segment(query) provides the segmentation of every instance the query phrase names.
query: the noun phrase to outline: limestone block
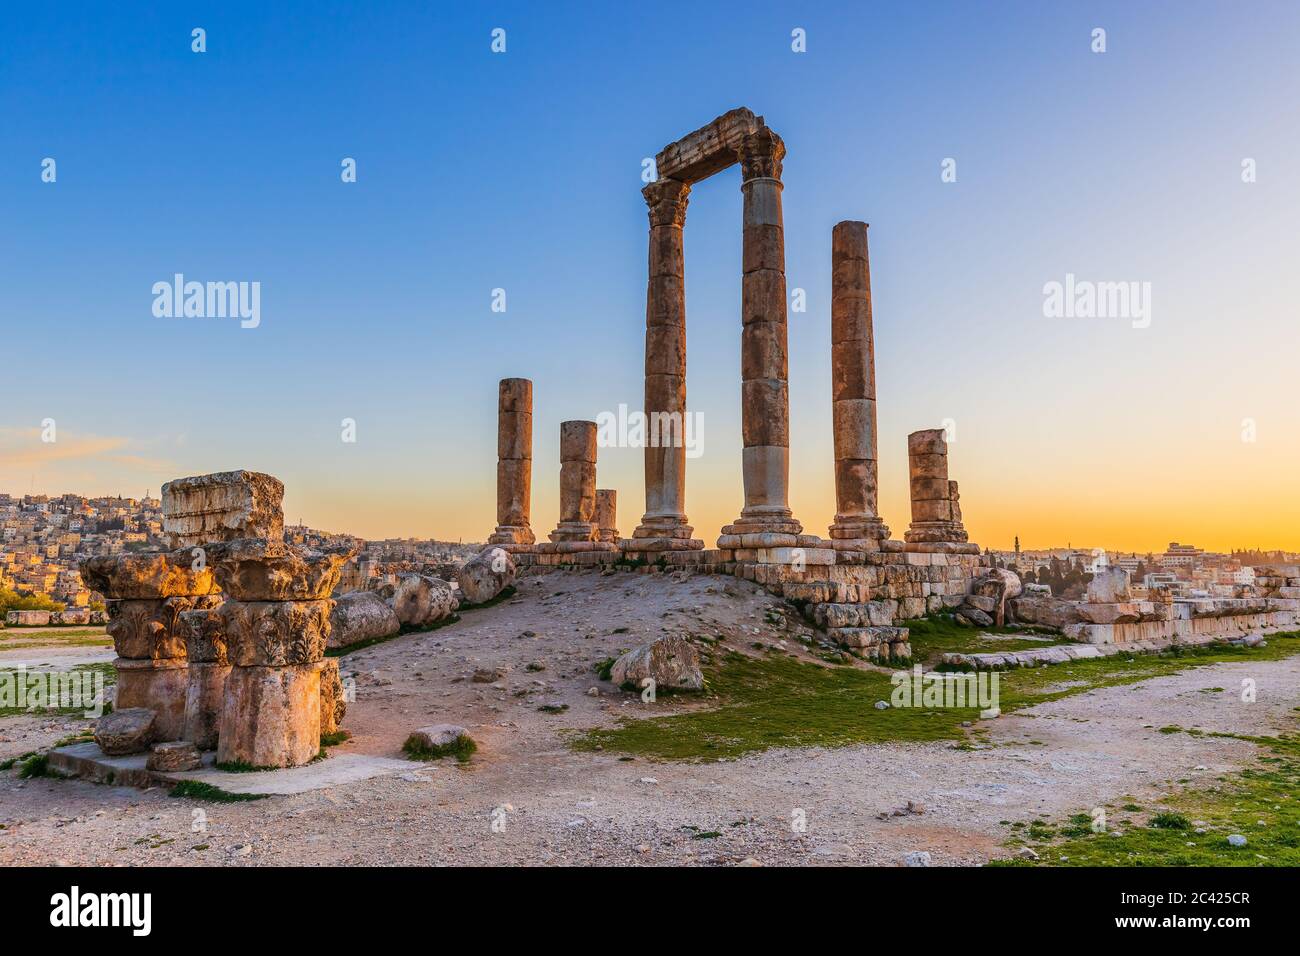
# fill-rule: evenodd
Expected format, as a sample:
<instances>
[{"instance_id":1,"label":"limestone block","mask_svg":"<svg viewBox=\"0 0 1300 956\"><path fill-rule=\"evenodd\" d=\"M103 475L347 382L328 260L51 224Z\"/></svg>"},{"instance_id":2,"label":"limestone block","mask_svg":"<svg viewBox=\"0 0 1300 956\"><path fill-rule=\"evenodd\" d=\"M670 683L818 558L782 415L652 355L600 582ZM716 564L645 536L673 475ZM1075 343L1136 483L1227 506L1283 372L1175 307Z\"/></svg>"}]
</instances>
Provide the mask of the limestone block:
<instances>
[{"instance_id":1,"label":"limestone block","mask_svg":"<svg viewBox=\"0 0 1300 956\"><path fill-rule=\"evenodd\" d=\"M201 764L199 749L191 741L180 740L155 743L146 761L147 770L164 773L171 772L181 772L197 769Z\"/></svg>"},{"instance_id":2,"label":"limestone block","mask_svg":"<svg viewBox=\"0 0 1300 956\"><path fill-rule=\"evenodd\" d=\"M184 732L186 699L188 684L188 665L186 659L133 659L117 658L114 662L117 674L115 709L146 709L154 712L157 735L159 739L182 739Z\"/></svg>"},{"instance_id":3,"label":"limestone block","mask_svg":"<svg viewBox=\"0 0 1300 956\"><path fill-rule=\"evenodd\" d=\"M910 478L924 478L948 480L948 460L946 455L926 454L917 454L909 457Z\"/></svg>"},{"instance_id":4,"label":"limestone block","mask_svg":"<svg viewBox=\"0 0 1300 956\"><path fill-rule=\"evenodd\" d=\"M503 410L498 412L498 458L509 460L530 460L532 456L532 437L533 423L531 411L507 411Z\"/></svg>"},{"instance_id":5,"label":"limestone block","mask_svg":"<svg viewBox=\"0 0 1300 956\"><path fill-rule=\"evenodd\" d=\"M391 601L391 605L400 623L404 626L416 628L428 626L451 615L458 603L451 585L437 578L418 574L405 574L400 577Z\"/></svg>"},{"instance_id":6,"label":"limestone block","mask_svg":"<svg viewBox=\"0 0 1300 956\"><path fill-rule=\"evenodd\" d=\"M80 572L84 585L110 599L157 599L175 596L209 595L218 592L217 581L206 559L187 548L169 552L138 553L90 557L80 563Z\"/></svg>"},{"instance_id":7,"label":"limestone block","mask_svg":"<svg viewBox=\"0 0 1300 956\"><path fill-rule=\"evenodd\" d=\"M788 414L788 387L786 381L778 379L756 379L742 382L742 434L745 447L762 446L789 447Z\"/></svg>"},{"instance_id":8,"label":"limestone block","mask_svg":"<svg viewBox=\"0 0 1300 956\"><path fill-rule=\"evenodd\" d=\"M339 729L346 712L347 703L345 689L341 679L338 660L334 658L326 658L323 662L320 681L320 733L324 735L336 733Z\"/></svg>"},{"instance_id":9,"label":"limestone block","mask_svg":"<svg viewBox=\"0 0 1300 956\"><path fill-rule=\"evenodd\" d=\"M128 707L117 709L98 719L95 730L95 740L105 755L118 756L144 752L156 738L157 729L154 711L147 708Z\"/></svg>"},{"instance_id":10,"label":"limestone block","mask_svg":"<svg viewBox=\"0 0 1300 956\"><path fill-rule=\"evenodd\" d=\"M170 538L172 548L180 548L243 538L264 538L279 542L283 537L283 484L269 474L239 470L177 479L162 485L163 530Z\"/></svg>"},{"instance_id":11,"label":"limestone block","mask_svg":"<svg viewBox=\"0 0 1300 956\"><path fill-rule=\"evenodd\" d=\"M402 626L395 611L377 592L367 590L348 592L338 597L330 614L330 630L327 640L327 648L345 647L365 641L384 638L398 633Z\"/></svg>"},{"instance_id":12,"label":"limestone block","mask_svg":"<svg viewBox=\"0 0 1300 956\"><path fill-rule=\"evenodd\" d=\"M1094 575L1087 588L1087 602L1092 603L1119 603L1126 602L1130 599L1129 572L1121 568L1110 568Z\"/></svg>"},{"instance_id":13,"label":"limestone block","mask_svg":"<svg viewBox=\"0 0 1300 956\"><path fill-rule=\"evenodd\" d=\"M208 663L227 664L226 641L223 620L214 607L184 610L179 614L180 622L179 628L184 633L185 655L191 663Z\"/></svg>"},{"instance_id":14,"label":"limestone block","mask_svg":"<svg viewBox=\"0 0 1300 956\"><path fill-rule=\"evenodd\" d=\"M191 662L188 668L182 738L192 742L201 750L216 750L226 682L231 669L227 663Z\"/></svg>"},{"instance_id":15,"label":"limestone block","mask_svg":"<svg viewBox=\"0 0 1300 956\"><path fill-rule=\"evenodd\" d=\"M307 601L328 598L338 583L342 568L355 552L337 553L324 553L296 546L278 544L261 539L243 539L210 546L207 551L222 591L235 601Z\"/></svg>"},{"instance_id":16,"label":"limestone block","mask_svg":"<svg viewBox=\"0 0 1300 956\"><path fill-rule=\"evenodd\" d=\"M908 435L908 446L909 458L920 456L947 456L947 448L946 433L944 429L928 429L914 432Z\"/></svg>"},{"instance_id":17,"label":"limestone block","mask_svg":"<svg viewBox=\"0 0 1300 956\"><path fill-rule=\"evenodd\" d=\"M784 272L775 270L766 270L747 274L743 277L741 293L742 327L753 323L766 322L778 322L784 324L785 310L786 284Z\"/></svg>"},{"instance_id":18,"label":"limestone block","mask_svg":"<svg viewBox=\"0 0 1300 956\"><path fill-rule=\"evenodd\" d=\"M876 456L876 403L872 398L837 400L833 406L833 433L836 460L874 460Z\"/></svg>"},{"instance_id":19,"label":"limestone block","mask_svg":"<svg viewBox=\"0 0 1300 956\"><path fill-rule=\"evenodd\" d=\"M681 637L669 635L627 652L615 661L611 669L611 681L619 687L629 683L640 689L645 678L653 679L657 688L666 689L699 690L703 688L703 677L699 664L698 654L693 646Z\"/></svg>"},{"instance_id":20,"label":"limestone block","mask_svg":"<svg viewBox=\"0 0 1300 956\"><path fill-rule=\"evenodd\" d=\"M471 604L480 604L492 599L515 582L517 575L516 565L508 552L496 547L487 547L457 570L457 581L464 600Z\"/></svg>"},{"instance_id":21,"label":"limestone block","mask_svg":"<svg viewBox=\"0 0 1300 956\"><path fill-rule=\"evenodd\" d=\"M755 379L788 379L787 326L783 320L770 321L756 321L743 325L741 335L741 360L742 380L747 381Z\"/></svg>"},{"instance_id":22,"label":"limestone block","mask_svg":"<svg viewBox=\"0 0 1300 956\"><path fill-rule=\"evenodd\" d=\"M749 274L763 270L769 270L783 274L785 267L784 231L782 225L772 224L750 224L742 227L742 273Z\"/></svg>"},{"instance_id":23,"label":"limestone block","mask_svg":"<svg viewBox=\"0 0 1300 956\"><path fill-rule=\"evenodd\" d=\"M597 459L597 436L595 423L588 421L564 421L560 427L560 461L575 461L595 463Z\"/></svg>"},{"instance_id":24,"label":"limestone block","mask_svg":"<svg viewBox=\"0 0 1300 956\"><path fill-rule=\"evenodd\" d=\"M320 746L320 683L323 663L317 662L281 667L253 666L232 668L227 680L220 726L217 759L219 763L239 763L259 767L285 767L306 764L318 754Z\"/></svg>"},{"instance_id":25,"label":"limestone block","mask_svg":"<svg viewBox=\"0 0 1300 956\"><path fill-rule=\"evenodd\" d=\"M310 601L227 601L218 611L227 640L228 662L237 667L262 666L279 666L317 662L323 658L328 639L332 601L327 599Z\"/></svg>"}]
</instances>

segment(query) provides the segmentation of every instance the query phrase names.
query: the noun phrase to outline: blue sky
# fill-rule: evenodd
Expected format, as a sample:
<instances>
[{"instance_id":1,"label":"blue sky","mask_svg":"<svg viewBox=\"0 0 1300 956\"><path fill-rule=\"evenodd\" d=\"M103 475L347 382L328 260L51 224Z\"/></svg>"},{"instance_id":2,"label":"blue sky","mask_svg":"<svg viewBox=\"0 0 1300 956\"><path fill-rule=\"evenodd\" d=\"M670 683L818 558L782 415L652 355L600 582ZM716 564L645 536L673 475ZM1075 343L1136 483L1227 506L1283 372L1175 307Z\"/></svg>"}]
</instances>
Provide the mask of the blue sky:
<instances>
[{"instance_id":1,"label":"blue sky","mask_svg":"<svg viewBox=\"0 0 1300 956\"><path fill-rule=\"evenodd\" d=\"M1091 542L1152 547L1178 532L1224 548L1238 528L1279 539L1232 538L1237 545L1299 545L1300 509L1289 490L1300 437L1294 406L1297 178L1293 172L1300 8L1285 3L997 4L462 4L215 4L33 6L9 15L0 56L0 343L7 387L0 411L0 490L140 494L177 475L248 466L285 479L291 519L362 534L484 537L491 529L496 379L520 374L536 381L535 527L555 524L558 422L641 401L646 229L640 161L731 107L763 114L789 148L784 170L788 285L807 289L808 312L789 316L794 511L816 533L830 521L829 248L832 224L847 217L871 222L884 513L898 536L907 527L905 433L955 419L954 465L973 538L998 546ZM739 512L739 173L733 169L695 187L686 227L690 406L706 415L706 455L690 463L687 509L705 539ZM1153 283L1153 327L1043 319L1041 287L1065 274ZM178 271L193 279L261 281L262 325L153 317L150 286ZM602 451L601 484L620 489L620 525L629 532L643 509L639 451ZM61 453L31 438L45 417L59 422ZM1243 417L1259 420L1259 440L1247 448L1238 438ZM1259 182L1240 182L1241 158L1257 158ZM357 444L339 442L342 418L357 420ZM357 159L358 183L340 182L342 158ZM940 161L957 159L958 182L940 183ZM57 183L40 182L42 158L57 159ZM207 30L207 53L190 52L192 28ZM1090 32L1107 29L1107 53L1090 52ZM489 51L494 27L507 30L507 53ZM489 311L495 287L507 289L507 313ZM807 53L791 52L793 28L807 30Z\"/></svg>"}]
</instances>

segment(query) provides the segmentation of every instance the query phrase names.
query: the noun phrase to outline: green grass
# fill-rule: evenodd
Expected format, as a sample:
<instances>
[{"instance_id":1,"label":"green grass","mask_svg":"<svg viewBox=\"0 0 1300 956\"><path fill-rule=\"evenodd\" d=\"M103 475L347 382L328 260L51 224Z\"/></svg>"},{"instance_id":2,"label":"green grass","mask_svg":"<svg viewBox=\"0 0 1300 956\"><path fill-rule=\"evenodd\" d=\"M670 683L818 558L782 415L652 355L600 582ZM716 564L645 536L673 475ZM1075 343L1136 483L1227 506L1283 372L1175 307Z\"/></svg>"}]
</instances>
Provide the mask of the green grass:
<instances>
[{"instance_id":1,"label":"green grass","mask_svg":"<svg viewBox=\"0 0 1300 956\"><path fill-rule=\"evenodd\" d=\"M486 601L478 603L467 603L461 604L458 610L461 612L479 610L492 607L504 602L515 596L517 589L512 585L505 588L494 597Z\"/></svg>"},{"instance_id":2,"label":"green grass","mask_svg":"<svg viewBox=\"0 0 1300 956\"><path fill-rule=\"evenodd\" d=\"M210 784L189 780L183 780L176 784L169 792L169 796L179 798L186 798L225 803L244 802L266 799L266 794L258 794L233 793Z\"/></svg>"},{"instance_id":3,"label":"green grass","mask_svg":"<svg viewBox=\"0 0 1300 956\"><path fill-rule=\"evenodd\" d=\"M29 631L20 628L8 628L0 631L0 649L22 647L53 646L87 646L108 647L114 644L103 627L82 627L70 626L66 628Z\"/></svg>"},{"instance_id":4,"label":"green grass","mask_svg":"<svg viewBox=\"0 0 1300 956\"><path fill-rule=\"evenodd\" d=\"M416 735L410 735L403 746L403 752L410 760L423 761L437 760L447 756L454 756L458 762L466 763L477 750L477 745L468 735L462 734L449 744L431 747L424 745Z\"/></svg>"},{"instance_id":5,"label":"green grass","mask_svg":"<svg viewBox=\"0 0 1300 956\"><path fill-rule=\"evenodd\" d=\"M888 673L839 667L825 667L782 656L751 657L732 652L705 667L710 689L716 696L716 707L672 715L623 719L618 727L594 729L573 737L570 745L579 750L606 750L655 758L705 761L731 758L776 747L826 747L893 741L966 741L967 729L960 724L978 720L978 708L873 708L877 700L889 701L893 690ZM1129 684L1191 668L1227 661L1276 660L1300 653L1300 633L1270 635L1267 649L1223 646L1160 655L1116 656L999 673L1000 709L1005 713L1099 688Z\"/></svg>"},{"instance_id":6,"label":"green grass","mask_svg":"<svg viewBox=\"0 0 1300 956\"><path fill-rule=\"evenodd\" d=\"M38 753L30 756L19 765L18 775L22 778L29 778L44 777L50 775L48 764L48 753Z\"/></svg>"},{"instance_id":7,"label":"green grass","mask_svg":"<svg viewBox=\"0 0 1300 956\"><path fill-rule=\"evenodd\" d=\"M1025 640L1026 629L1013 629L1004 627L974 628L958 625L951 616L936 615L931 617L897 622L909 628L909 639L915 661L928 665L937 664L944 653L983 653L1003 651L1016 651L1041 648L1066 641L1059 635L1043 633L1049 640ZM1002 639L985 640L980 635L995 635Z\"/></svg>"},{"instance_id":8,"label":"green grass","mask_svg":"<svg viewBox=\"0 0 1300 956\"><path fill-rule=\"evenodd\" d=\"M426 627L418 628L404 627L396 633L380 637L371 638L340 647L326 648L325 657L341 657L357 651L413 634L421 634L431 632L461 621L458 613L454 613Z\"/></svg>"},{"instance_id":9,"label":"green grass","mask_svg":"<svg viewBox=\"0 0 1300 956\"><path fill-rule=\"evenodd\" d=\"M1010 866L1054 865L1083 866L1300 866L1300 735L1287 735L1276 738L1248 738L1262 747L1253 765L1240 772L1219 778L1211 787L1183 790L1160 800L1164 806L1144 820L1119 813L1138 814L1142 808L1129 802L1109 814L1107 833L1055 831L1035 836L1032 830L1019 831L1024 836L1008 841L1008 847L1030 842L1039 856L1038 860L1013 859L992 861L991 865ZM1235 847L1227 842L1232 833L1247 837L1247 846Z\"/></svg>"},{"instance_id":10,"label":"green grass","mask_svg":"<svg viewBox=\"0 0 1300 956\"><path fill-rule=\"evenodd\" d=\"M322 734L320 738L320 744L322 748L336 746L350 739L350 733L345 730L338 730L333 733L327 734Z\"/></svg>"}]
</instances>

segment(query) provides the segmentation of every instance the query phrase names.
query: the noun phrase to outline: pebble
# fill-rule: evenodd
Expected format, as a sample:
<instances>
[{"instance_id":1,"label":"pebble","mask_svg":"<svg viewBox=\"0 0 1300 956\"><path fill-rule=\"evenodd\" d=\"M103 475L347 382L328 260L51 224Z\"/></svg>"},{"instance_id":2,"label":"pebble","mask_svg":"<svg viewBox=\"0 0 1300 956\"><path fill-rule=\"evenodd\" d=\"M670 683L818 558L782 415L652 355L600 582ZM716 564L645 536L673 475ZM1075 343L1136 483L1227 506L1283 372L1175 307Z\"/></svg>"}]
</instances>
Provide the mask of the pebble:
<instances>
[{"instance_id":1,"label":"pebble","mask_svg":"<svg viewBox=\"0 0 1300 956\"><path fill-rule=\"evenodd\" d=\"M1232 834L1228 836L1227 841L1232 847L1243 847L1247 845L1247 839L1244 835L1238 834Z\"/></svg>"}]
</instances>

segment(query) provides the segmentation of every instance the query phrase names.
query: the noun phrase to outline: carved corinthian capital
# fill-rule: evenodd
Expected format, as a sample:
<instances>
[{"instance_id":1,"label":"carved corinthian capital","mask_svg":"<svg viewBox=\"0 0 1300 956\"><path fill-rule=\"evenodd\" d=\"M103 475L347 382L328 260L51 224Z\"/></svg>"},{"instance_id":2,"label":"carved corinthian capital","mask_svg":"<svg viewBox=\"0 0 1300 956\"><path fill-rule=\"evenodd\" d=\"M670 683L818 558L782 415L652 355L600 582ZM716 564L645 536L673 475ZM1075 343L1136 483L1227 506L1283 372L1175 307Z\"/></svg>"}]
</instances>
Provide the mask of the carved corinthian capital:
<instances>
[{"instance_id":1,"label":"carved corinthian capital","mask_svg":"<svg viewBox=\"0 0 1300 956\"><path fill-rule=\"evenodd\" d=\"M663 225L684 226L690 188L688 184L672 179L659 179L643 188L642 192L649 208L649 219L651 227Z\"/></svg>"},{"instance_id":2,"label":"carved corinthian capital","mask_svg":"<svg viewBox=\"0 0 1300 956\"><path fill-rule=\"evenodd\" d=\"M739 152L744 181L757 178L771 178L780 179L782 172L782 161L787 151L780 136L768 127L764 126L745 136L742 141Z\"/></svg>"}]
</instances>

